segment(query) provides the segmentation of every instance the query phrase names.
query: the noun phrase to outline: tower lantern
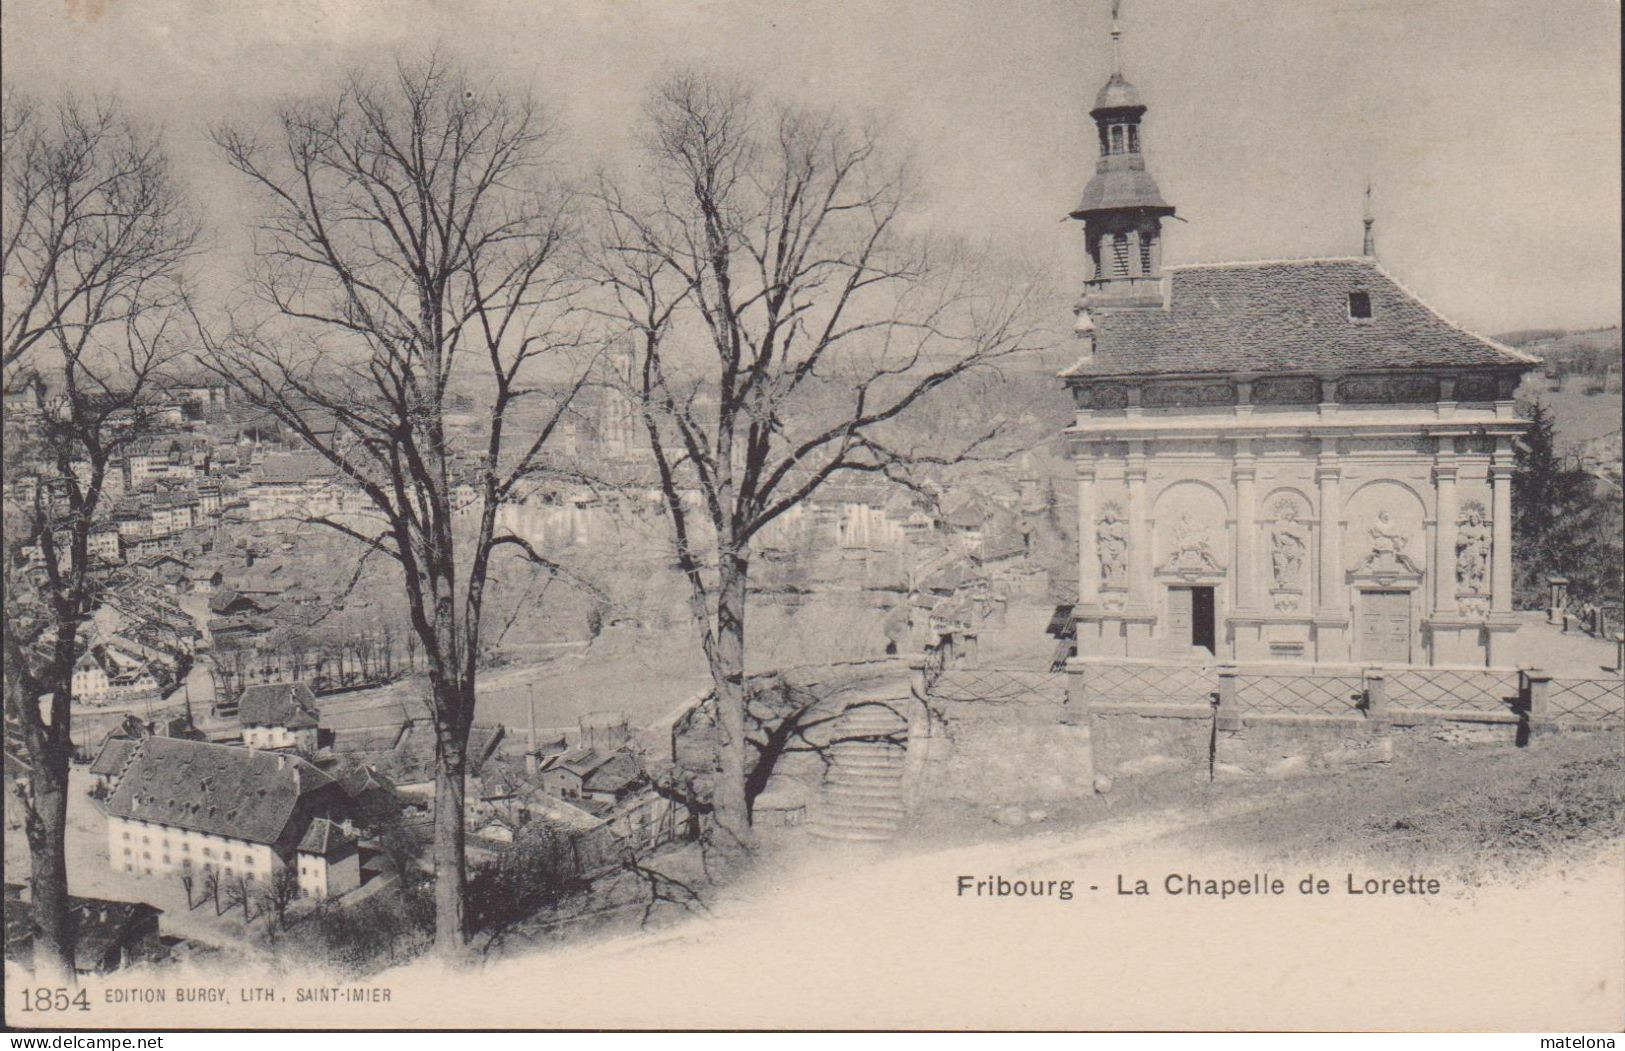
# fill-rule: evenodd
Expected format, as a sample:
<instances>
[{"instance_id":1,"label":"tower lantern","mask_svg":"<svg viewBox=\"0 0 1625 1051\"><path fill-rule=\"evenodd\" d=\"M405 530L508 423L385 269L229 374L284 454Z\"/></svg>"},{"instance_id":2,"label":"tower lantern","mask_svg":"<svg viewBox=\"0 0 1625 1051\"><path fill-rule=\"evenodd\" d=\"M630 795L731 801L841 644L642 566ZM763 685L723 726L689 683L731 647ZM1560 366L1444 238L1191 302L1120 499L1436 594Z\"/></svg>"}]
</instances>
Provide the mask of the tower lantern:
<instances>
[{"instance_id":1,"label":"tower lantern","mask_svg":"<svg viewBox=\"0 0 1625 1051\"><path fill-rule=\"evenodd\" d=\"M1147 108L1121 71L1118 3L1114 0L1112 16L1113 70L1090 112L1098 130L1099 154L1096 169L1071 217L1083 221L1090 267L1078 313L1099 307L1161 306L1161 221L1176 211L1162 197L1155 181L1146 169L1142 148L1142 122Z\"/></svg>"}]
</instances>

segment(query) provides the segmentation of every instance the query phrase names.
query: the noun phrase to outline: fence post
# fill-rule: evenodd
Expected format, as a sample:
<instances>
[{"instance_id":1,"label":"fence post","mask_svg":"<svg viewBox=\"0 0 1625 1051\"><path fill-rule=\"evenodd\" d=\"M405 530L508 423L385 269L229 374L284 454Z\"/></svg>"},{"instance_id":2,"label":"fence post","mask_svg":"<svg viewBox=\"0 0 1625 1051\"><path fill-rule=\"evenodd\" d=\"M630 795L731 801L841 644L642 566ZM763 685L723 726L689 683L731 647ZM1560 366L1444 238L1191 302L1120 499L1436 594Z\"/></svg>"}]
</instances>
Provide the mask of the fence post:
<instances>
[{"instance_id":1,"label":"fence post","mask_svg":"<svg viewBox=\"0 0 1625 1051\"><path fill-rule=\"evenodd\" d=\"M1548 623L1554 624L1558 623L1559 614L1566 605L1566 590L1569 582L1567 578L1559 575L1550 575L1547 580L1549 586L1548 607Z\"/></svg>"},{"instance_id":2,"label":"fence post","mask_svg":"<svg viewBox=\"0 0 1625 1051\"><path fill-rule=\"evenodd\" d=\"M1615 634L1616 650L1616 659L1614 667L1615 672L1625 676L1625 632Z\"/></svg>"},{"instance_id":3,"label":"fence post","mask_svg":"<svg viewBox=\"0 0 1625 1051\"><path fill-rule=\"evenodd\" d=\"M1549 695L1551 674L1538 668L1520 672L1522 680L1523 705L1532 729L1536 724L1546 722L1550 719Z\"/></svg>"},{"instance_id":4,"label":"fence post","mask_svg":"<svg viewBox=\"0 0 1625 1051\"><path fill-rule=\"evenodd\" d=\"M1388 711L1389 703L1385 670L1378 668L1367 668L1363 673L1366 702L1366 715L1373 730L1387 729L1388 724Z\"/></svg>"},{"instance_id":5,"label":"fence post","mask_svg":"<svg viewBox=\"0 0 1625 1051\"><path fill-rule=\"evenodd\" d=\"M1219 700L1216 716L1216 727L1220 730L1232 731L1243 729L1243 723L1237 697L1237 680L1239 673L1237 666L1231 663L1223 663L1218 666Z\"/></svg>"}]
</instances>

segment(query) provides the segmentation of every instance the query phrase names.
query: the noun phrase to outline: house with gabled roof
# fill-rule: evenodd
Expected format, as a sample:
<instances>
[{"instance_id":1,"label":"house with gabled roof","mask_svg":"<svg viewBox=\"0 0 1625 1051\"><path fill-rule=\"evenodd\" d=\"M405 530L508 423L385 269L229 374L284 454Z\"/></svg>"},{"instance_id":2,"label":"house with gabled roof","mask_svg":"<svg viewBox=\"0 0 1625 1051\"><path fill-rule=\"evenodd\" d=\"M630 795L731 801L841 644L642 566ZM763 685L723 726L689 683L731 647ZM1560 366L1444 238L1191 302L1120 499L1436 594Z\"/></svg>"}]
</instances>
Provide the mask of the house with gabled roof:
<instances>
[{"instance_id":1,"label":"house with gabled roof","mask_svg":"<svg viewBox=\"0 0 1625 1051\"><path fill-rule=\"evenodd\" d=\"M337 897L360 886L361 880L358 842L337 823L325 818L317 818L311 822L295 851L296 874L301 894L313 898Z\"/></svg>"},{"instance_id":2,"label":"house with gabled roof","mask_svg":"<svg viewBox=\"0 0 1625 1051\"><path fill-rule=\"evenodd\" d=\"M138 741L118 785L105 804L110 862L114 871L137 877L158 877L190 871L200 879L212 872L221 882L240 880L259 885L290 864L316 818L347 821L355 807L338 782L299 756L160 736L147 736Z\"/></svg>"},{"instance_id":3,"label":"house with gabled roof","mask_svg":"<svg viewBox=\"0 0 1625 1051\"><path fill-rule=\"evenodd\" d=\"M312 755L317 750L319 734L319 718L313 693L305 681L269 683L247 687L238 698L237 718L242 731L244 744L251 748L274 749L291 747Z\"/></svg>"}]
</instances>

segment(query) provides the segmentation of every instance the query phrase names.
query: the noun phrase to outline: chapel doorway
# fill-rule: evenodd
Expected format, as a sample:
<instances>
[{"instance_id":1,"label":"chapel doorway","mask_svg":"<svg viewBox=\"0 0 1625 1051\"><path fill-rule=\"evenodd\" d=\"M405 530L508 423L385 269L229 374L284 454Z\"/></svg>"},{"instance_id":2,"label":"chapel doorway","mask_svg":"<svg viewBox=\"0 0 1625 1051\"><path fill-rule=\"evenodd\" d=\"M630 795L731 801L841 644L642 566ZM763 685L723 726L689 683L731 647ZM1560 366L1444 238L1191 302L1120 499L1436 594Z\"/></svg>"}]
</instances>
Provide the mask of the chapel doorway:
<instances>
[{"instance_id":1,"label":"chapel doorway","mask_svg":"<svg viewBox=\"0 0 1625 1051\"><path fill-rule=\"evenodd\" d=\"M1401 590L1361 590L1360 594L1359 647L1361 660L1382 662L1409 663L1411 654L1411 613L1409 592Z\"/></svg>"},{"instance_id":2,"label":"chapel doorway","mask_svg":"<svg viewBox=\"0 0 1625 1051\"><path fill-rule=\"evenodd\" d=\"M1210 586L1180 587L1168 588L1168 625L1169 639L1177 646L1205 649L1210 654L1216 654L1216 616L1215 589Z\"/></svg>"}]
</instances>

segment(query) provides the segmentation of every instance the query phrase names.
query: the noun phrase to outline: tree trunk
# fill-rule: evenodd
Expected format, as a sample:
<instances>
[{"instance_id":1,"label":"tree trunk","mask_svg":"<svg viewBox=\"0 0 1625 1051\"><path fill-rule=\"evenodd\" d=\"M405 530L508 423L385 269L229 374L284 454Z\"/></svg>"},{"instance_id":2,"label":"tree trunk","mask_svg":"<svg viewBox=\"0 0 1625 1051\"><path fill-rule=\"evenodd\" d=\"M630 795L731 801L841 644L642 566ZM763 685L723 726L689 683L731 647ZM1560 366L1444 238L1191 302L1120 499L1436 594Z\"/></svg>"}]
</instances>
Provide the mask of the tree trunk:
<instances>
[{"instance_id":1,"label":"tree trunk","mask_svg":"<svg viewBox=\"0 0 1625 1051\"><path fill-rule=\"evenodd\" d=\"M713 795L714 816L723 846L748 849L753 843L749 809L745 792L745 710L747 681L745 675L745 611L748 564L746 559L736 556L722 560L718 592L716 653L713 666L717 700L717 716L721 739L719 743L720 778Z\"/></svg>"},{"instance_id":2,"label":"tree trunk","mask_svg":"<svg viewBox=\"0 0 1625 1051\"><path fill-rule=\"evenodd\" d=\"M440 731L439 746L442 752L436 774L433 855L435 871L435 951L444 961L462 960L466 943L465 906L466 865L465 858L465 768L467 735L448 727Z\"/></svg>"},{"instance_id":3,"label":"tree trunk","mask_svg":"<svg viewBox=\"0 0 1625 1051\"><path fill-rule=\"evenodd\" d=\"M27 833L31 858L31 910L37 929L34 945L34 970L37 981L72 985L75 981L75 934L70 913L65 844L68 794L68 763L66 755L53 755L36 771L31 812L27 816Z\"/></svg>"}]
</instances>

